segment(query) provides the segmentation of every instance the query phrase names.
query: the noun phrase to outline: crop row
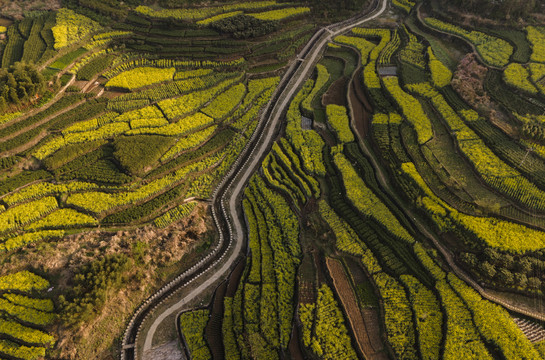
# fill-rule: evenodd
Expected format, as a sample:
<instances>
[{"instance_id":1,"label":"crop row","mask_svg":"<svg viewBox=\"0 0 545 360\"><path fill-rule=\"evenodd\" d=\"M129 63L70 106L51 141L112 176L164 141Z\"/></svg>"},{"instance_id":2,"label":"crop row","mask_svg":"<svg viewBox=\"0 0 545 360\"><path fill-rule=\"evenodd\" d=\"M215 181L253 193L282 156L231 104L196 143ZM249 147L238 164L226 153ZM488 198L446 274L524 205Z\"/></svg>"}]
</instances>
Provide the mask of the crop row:
<instances>
[{"instance_id":1,"label":"crop row","mask_svg":"<svg viewBox=\"0 0 545 360\"><path fill-rule=\"evenodd\" d=\"M163 228L169 225L174 222L186 217L191 214L191 213L198 203L194 202L189 202L191 203L186 203L178 206L168 211L154 220L154 224L158 227Z\"/></svg>"},{"instance_id":2,"label":"crop row","mask_svg":"<svg viewBox=\"0 0 545 360\"><path fill-rule=\"evenodd\" d=\"M146 6L139 6L135 8L135 11L144 15L157 18L172 18L184 20L200 20L221 13L230 12L238 10L249 10L279 6L275 1L258 1L256 2L244 2L233 4L214 7L187 8L185 9L176 9L154 10Z\"/></svg>"},{"instance_id":3,"label":"crop row","mask_svg":"<svg viewBox=\"0 0 545 360\"><path fill-rule=\"evenodd\" d=\"M102 51L93 54L100 54L87 61L83 62L78 62L70 71L76 71L76 78L79 80L85 80L89 81L97 74L105 70L111 63L114 57L113 55L108 53L106 50Z\"/></svg>"},{"instance_id":4,"label":"crop row","mask_svg":"<svg viewBox=\"0 0 545 360\"><path fill-rule=\"evenodd\" d=\"M221 121L238 106L246 94L246 86L242 83L238 83L220 94L212 99L208 105L201 109L203 113L211 117L217 121Z\"/></svg>"},{"instance_id":5,"label":"crop row","mask_svg":"<svg viewBox=\"0 0 545 360\"><path fill-rule=\"evenodd\" d=\"M211 359L211 354L205 339L205 328L209 319L209 310L193 310L181 314L179 318L180 331L192 360L193 359L200 360Z\"/></svg>"},{"instance_id":6,"label":"crop row","mask_svg":"<svg viewBox=\"0 0 545 360\"><path fill-rule=\"evenodd\" d=\"M392 38L386 45L378 58L378 64L381 65L391 64L392 63L391 59L393 55L398 49L401 44L401 41L400 36L398 30L395 30Z\"/></svg>"},{"instance_id":7,"label":"crop row","mask_svg":"<svg viewBox=\"0 0 545 360\"><path fill-rule=\"evenodd\" d=\"M67 208L59 209L52 212L41 219L32 223L25 227L25 231L48 228L55 228L53 229L62 228L66 228L78 226L91 226L97 224L97 220L89 215L81 213L73 209Z\"/></svg>"},{"instance_id":8,"label":"crop row","mask_svg":"<svg viewBox=\"0 0 545 360\"><path fill-rule=\"evenodd\" d=\"M55 41L54 49L57 50L70 45L82 39L91 33L100 30L101 26L96 22L82 15L76 13L72 10L66 8L62 8L57 12L56 25L50 30L52 30Z\"/></svg>"},{"instance_id":9,"label":"crop row","mask_svg":"<svg viewBox=\"0 0 545 360\"><path fill-rule=\"evenodd\" d=\"M230 73L226 74L214 74L206 76L190 78L167 83L144 90L121 95L116 98L109 101L108 106L109 109L122 112L133 109L148 103L157 101L194 91L208 88L219 83L220 81L235 77L240 74L236 73Z\"/></svg>"},{"instance_id":10,"label":"crop row","mask_svg":"<svg viewBox=\"0 0 545 360\"><path fill-rule=\"evenodd\" d=\"M106 87L110 87L123 88L131 90L156 83L172 80L174 74L176 70L175 68L164 68L142 67L131 69L121 73L113 77L106 83Z\"/></svg>"},{"instance_id":11,"label":"crop row","mask_svg":"<svg viewBox=\"0 0 545 360\"><path fill-rule=\"evenodd\" d=\"M9 237L5 238L1 244L0 242L0 251L9 251L20 248L28 244L34 243L43 240L53 238L61 238L65 235L63 230L44 230L42 231L30 232L26 231L21 235L16 235Z\"/></svg>"},{"instance_id":12,"label":"crop row","mask_svg":"<svg viewBox=\"0 0 545 360\"><path fill-rule=\"evenodd\" d=\"M53 309L53 302L49 299L41 299L28 297L26 293L45 290L49 286L49 282L41 277L28 271L21 271L0 277L0 290L16 291L18 294L5 293L0 300L0 308L6 316L0 319L0 334L3 338L0 342L0 353L5 356L26 360L37 360L43 358L47 348L51 347L55 341L54 337L37 328L50 323L54 320Z\"/></svg>"},{"instance_id":13,"label":"crop row","mask_svg":"<svg viewBox=\"0 0 545 360\"><path fill-rule=\"evenodd\" d=\"M29 223L52 211L58 207L57 200L53 197L48 196L37 200L12 207L1 213L0 214L0 232L4 232L12 230Z\"/></svg>"},{"instance_id":14,"label":"crop row","mask_svg":"<svg viewBox=\"0 0 545 360\"><path fill-rule=\"evenodd\" d=\"M358 210L366 215L374 218L381 223L393 234L409 243L414 243L414 239L400 223L397 219L378 197L370 190L359 176L352 165L342 153L336 153L334 157L335 164L342 174L343 181L346 191L347 196Z\"/></svg>"},{"instance_id":15,"label":"crop row","mask_svg":"<svg viewBox=\"0 0 545 360\"><path fill-rule=\"evenodd\" d=\"M351 339L348 333L344 320L343 314L338 303L334 298L332 290L324 283L318 290L317 298L315 304L301 304L299 308L299 314L303 327L303 344L314 352L319 357L325 359L356 359L357 355L351 343Z\"/></svg>"},{"instance_id":16,"label":"crop row","mask_svg":"<svg viewBox=\"0 0 545 360\"><path fill-rule=\"evenodd\" d=\"M72 182L61 184L55 184L48 182L43 182L32 184L2 198L2 201L11 207L15 204L28 200L50 195L61 193L65 193L91 189L98 187L94 184L77 181Z\"/></svg>"},{"instance_id":17,"label":"crop row","mask_svg":"<svg viewBox=\"0 0 545 360\"><path fill-rule=\"evenodd\" d=\"M306 199L301 190L294 182L281 166L273 155L269 153L262 163L262 171L266 181L273 188L279 192L287 194L291 200L296 206L300 203L305 203Z\"/></svg>"},{"instance_id":18,"label":"crop row","mask_svg":"<svg viewBox=\"0 0 545 360\"><path fill-rule=\"evenodd\" d=\"M17 122L12 125L5 128L0 131L5 136L17 131L26 130L19 134L8 139L0 143L0 152L8 151L27 144L32 139L38 136L43 130L55 127L60 122L66 122L73 121L76 119L62 116L44 124L27 129L25 128L33 123L33 122L42 120L58 111L79 101L84 98L82 94L74 94L63 97L47 109L33 116L31 116L24 120Z\"/></svg>"},{"instance_id":19,"label":"crop row","mask_svg":"<svg viewBox=\"0 0 545 360\"><path fill-rule=\"evenodd\" d=\"M402 169L422 190L427 196L422 198L420 204L429 214L442 231L454 230L455 223L470 231L490 246L514 252L521 252L529 250L535 250L543 247L545 243L545 235L540 231L526 227L522 225L490 217L478 217L464 214L455 210L434 194L417 171L413 163L404 163ZM531 243L525 240L530 238L534 240Z\"/></svg>"},{"instance_id":20,"label":"crop row","mask_svg":"<svg viewBox=\"0 0 545 360\"><path fill-rule=\"evenodd\" d=\"M545 30L541 27L527 26L525 29L527 33L527 38L531 44L532 50L531 56L531 60L538 62L545 62Z\"/></svg>"},{"instance_id":21,"label":"crop row","mask_svg":"<svg viewBox=\"0 0 545 360\"><path fill-rule=\"evenodd\" d=\"M257 13L249 13L248 15L260 20L272 21L276 21L299 15L310 12L310 7L289 7L280 9Z\"/></svg>"},{"instance_id":22,"label":"crop row","mask_svg":"<svg viewBox=\"0 0 545 360\"><path fill-rule=\"evenodd\" d=\"M454 34L459 36L465 39L474 45L477 51L486 63L492 66L502 67L508 64L514 48L505 40L477 31L468 31L455 25L441 21L437 19L428 17L424 19L425 23L435 29Z\"/></svg>"},{"instance_id":23,"label":"crop row","mask_svg":"<svg viewBox=\"0 0 545 360\"><path fill-rule=\"evenodd\" d=\"M162 59L150 59L143 57L139 57L136 59L130 59L127 61L120 64L103 74L106 78L110 79L120 73L137 67L147 66L161 68L168 68L172 67L179 68L193 68L198 69L207 68L223 68L236 67L241 65L246 61L242 57L234 60L226 61L195 60L184 60Z\"/></svg>"},{"instance_id":24,"label":"crop row","mask_svg":"<svg viewBox=\"0 0 545 360\"><path fill-rule=\"evenodd\" d=\"M313 131L304 131L301 127L301 113L299 108L302 101L307 97L311 90L314 82L312 80L308 80L303 87L297 94L290 104L286 117L287 121L286 128L286 137L293 146L296 153L300 155L303 161L302 167L312 173L325 175L325 169L322 158L322 150L324 143L321 137Z\"/></svg>"},{"instance_id":25,"label":"crop row","mask_svg":"<svg viewBox=\"0 0 545 360\"><path fill-rule=\"evenodd\" d=\"M217 128L218 127L214 125L189 135L180 139L161 157L161 161L164 162L180 153L181 152L190 149L199 145L209 138L210 138Z\"/></svg>"},{"instance_id":26,"label":"crop row","mask_svg":"<svg viewBox=\"0 0 545 360\"><path fill-rule=\"evenodd\" d=\"M452 77L452 73L447 66L444 65L435 55L431 46L428 48L429 66L433 83L437 88L441 88L450 84Z\"/></svg>"},{"instance_id":27,"label":"crop row","mask_svg":"<svg viewBox=\"0 0 545 360\"><path fill-rule=\"evenodd\" d=\"M303 109L308 113L306 114L312 114L313 110L311 103L317 94L323 87L328 81L330 77L326 67L320 64L316 65L317 76L312 90L306 98L302 101L301 105Z\"/></svg>"},{"instance_id":28,"label":"crop row","mask_svg":"<svg viewBox=\"0 0 545 360\"><path fill-rule=\"evenodd\" d=\"M125 190L120 192L110 193L96 191L72 194L68 197L67 202L68 203L90 211L96 213L107 211L116 207L134 203L151 197L187 177L190 173L199 172L207 169L214 165L224 157L221 153L206 158L194 163L181 168L161 178L152 181L139 187Z\"/></svg>"},{"instance_id":29,"label":"crop row","mask_svg":"<svg viewBox=\"0 0 545 360\"><path fill-rule=\"evenodd\" d=\"M454 131L458 146L464 155L468 158L482 178L491 186L499 190L503 193L527 205L541 210L545 208L545 193L538 188L526 178L495 155L473 131L469 128L449 105L442 96L428 84L421 84L417 85L410 85L411 89L426 97L430 98L434 106L442 116L451 131ZM468 121L474 120L479 117L474 111L470 110L461 111L461 115Z\"/></svg>"},{"instance_id":30,"label":"crop row","mask_svg":"<svg viewBox=\"0 0 545 360\"><path fill-rule=\"evenodd\" d=\"M395 6L403 10L408 13L411 11L412 7L414 7L415 4L416 3L409 0L393 0L392 3Z\"/></svg>"},{"instance_id":31,"label":"crop row","mask_svg":"<svg viewBox=\"0 0 545 360\"><path fill-rule=\"evenodd\" d=\"M430 120L429 119L424 111L420 102L401 88L397 77L387 77L383 79L385 87L400 107L404 115L414 128L418 137L418 143L423 144L430 140L433 136L433 132Z\"/></svg>"},{"instance_id":32,"label":"crop row","mask_svg":"<svg viewBox=\"0 0 545 360\"><path fill-rule=\"evenodd\" d=\"M343 106L331 104L326 106L326 112L328 124L332 127L336 134L340 142L345 143L354 141L354 136L350 127L350 122L348 117L346 108Z\"/></svg>"},{"instance_id":33,"label":"crop row","mask_svg":"<svg viewBox=\"0 0 545 360\"><path fill-rule=\"evenodd\" d=\"M426 63L423 53L425 49L425 46L419 42L417 37L412 33L404 26L403 28L409 40L405 46L400 52L400 59L403 61L418 67L418 68L425 69Z\"/></svg>"},{"instance_id":34,"label":"crop row","mask_svg":"<svg viewBox=\"0 0 545 360\"><path fill-rule=\"evenodd\" d=\"M180 97L159 101L158 105L169 120L177 118L189 113L193 112L207 103L217 95L233 84L240 81L241 77L238 78L226 80L211 88L190 93L182 95Z\"/></svg>"},{"instance_id":35,"label":"crop row","mask_svg":"<svg viewBox=\"0 0 545 360\"><path fill-rule=\"evenodd\" d=\"M418 334L418 342L422 358L427 359L436 359L440 358L442 334L443 316L438 299L432 291L428 289L415 278L409 275L403 275L399 278L406 287L413 310L415 314L416 324L416 330Z\"/></svg>"},{"instance_id":36,"label":"crop row","mask_svg":"<svg viewBox=\"0 0 545 360\"><path fill-rule=\"evenodd\" d=\"M503 75L506 83L524 91L528 92L532 94L537 94L538 90L534 84L530 80L530 71L525 67L521 64L517 63L510 63L505 69Z\"/></svg>"}]
</instances>

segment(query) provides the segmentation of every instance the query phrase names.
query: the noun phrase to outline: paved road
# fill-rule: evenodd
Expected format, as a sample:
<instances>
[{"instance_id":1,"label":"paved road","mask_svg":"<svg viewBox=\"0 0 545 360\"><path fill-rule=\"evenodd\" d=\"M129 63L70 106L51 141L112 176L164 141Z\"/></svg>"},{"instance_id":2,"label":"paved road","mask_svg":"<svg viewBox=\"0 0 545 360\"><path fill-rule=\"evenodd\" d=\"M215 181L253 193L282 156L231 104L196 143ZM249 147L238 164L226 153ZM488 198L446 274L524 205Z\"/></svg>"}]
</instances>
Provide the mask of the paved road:
<instances>
[{"instance_id":1,"label":"paved road","mask_svg":"<svg viewBox=\"0 0 545 360\"><path fill-rule=\"evenodd\" d=\"M380 0L380 7L372 14L350 22L339 25L331 25L326 28L328 35L320 38L309 50L308 46L303 49L297 59L301 64L274 105L270 118L261 120L266 122L266 129L262 132L255 148L239 173L236 177L236 181L231 182L229 191L224 192L220 200L224 212L225 210L224 204L228 203L228 212L231 216L224 216L232 221L230 232L225 238L230 239L234 245L233 251L218 270L214 265L204 272L208 277L204 282L187 294L176 303L157 316L146 333L143 349L145 353L152 348L152 341L157 328L169 315L179 312L189 302L215 283L231 269L233 263L239 255L243 245L244 235L244 223L237 215L237 206L240 196L248 180L259 165L274 139L274 133L282 118L282 114L289 105L292 98L310 74L328 42L334 37L346 31L352 27L360 25L381 15L387 7L388 0ZM227 202L224 196L228 196Z\"/></svg>"}]
</instances>

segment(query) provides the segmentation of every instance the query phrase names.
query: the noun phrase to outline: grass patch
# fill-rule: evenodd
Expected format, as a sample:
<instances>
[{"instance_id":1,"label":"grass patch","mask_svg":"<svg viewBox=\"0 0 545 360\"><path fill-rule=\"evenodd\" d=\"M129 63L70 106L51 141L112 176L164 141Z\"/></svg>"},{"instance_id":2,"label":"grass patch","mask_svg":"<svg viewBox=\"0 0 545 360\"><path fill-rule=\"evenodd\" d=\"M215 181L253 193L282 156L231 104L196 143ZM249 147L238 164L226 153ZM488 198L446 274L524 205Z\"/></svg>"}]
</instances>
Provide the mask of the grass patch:
<instances>
[{"instance_id":1,"label":"grass patch","mask_svg":"<svg viewBox=\"0 0 545 360\"><path fill-rule=\"evenodd\" d=\"M79 48L79 49L73 51L65 55L58 59L49 66L49 68L58 69L58 70L62 70L72 63L73 61L88 51L89 50L87 50L83 48Z\"/></svg>"},{"instance_id":2,"label":"grass patch","mask_svg":"<svg viewBox=\"0 0 545 360\"><path fill-rule=\"evenodd\" d=\"M247 73L251 73L255 74L260 73L265 73L275 71L284 67L287 65L287 61L283 61L283 62L271 64L261 65L254 67L250 68Z\"/></svg>"}]
</instances>

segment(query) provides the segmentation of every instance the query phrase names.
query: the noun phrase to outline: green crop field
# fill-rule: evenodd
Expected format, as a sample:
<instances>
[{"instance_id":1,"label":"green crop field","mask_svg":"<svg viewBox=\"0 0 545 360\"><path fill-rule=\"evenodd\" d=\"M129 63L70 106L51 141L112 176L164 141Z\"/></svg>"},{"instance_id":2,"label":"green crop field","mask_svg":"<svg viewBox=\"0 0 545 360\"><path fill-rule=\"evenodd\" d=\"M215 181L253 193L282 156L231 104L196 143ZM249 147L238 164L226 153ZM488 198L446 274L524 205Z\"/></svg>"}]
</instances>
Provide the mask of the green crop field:
<instances>
[{"instance_id":1,"label":"green crop field","mask_svg":"<svg viewBox=\"0 0 545 360\"><path fill-rule=\"evenodd\" d=\"M443 0L378 0L281 2L277 1L210 2L57 0L52 4L0 1L5 10L0 27L0 359L30 360L53 359L142 360L167 358L220 359L544 359L545 216L545 31L540 2ZM361 23L372 13L377 19Z\"/></svg>"}]
</instances>

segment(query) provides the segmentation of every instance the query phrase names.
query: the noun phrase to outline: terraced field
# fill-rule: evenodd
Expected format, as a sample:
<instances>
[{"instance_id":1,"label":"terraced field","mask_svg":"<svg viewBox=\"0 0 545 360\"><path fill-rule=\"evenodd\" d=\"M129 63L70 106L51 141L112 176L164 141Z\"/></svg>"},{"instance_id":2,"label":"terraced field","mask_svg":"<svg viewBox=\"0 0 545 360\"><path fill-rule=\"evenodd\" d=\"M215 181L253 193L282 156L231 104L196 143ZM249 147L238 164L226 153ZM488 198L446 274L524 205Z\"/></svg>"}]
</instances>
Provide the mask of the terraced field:
<instances>
[{"instance_id":1,"label":"terraced field","mask_svg":"<svg viewBox=\"0 0 545 360\"><path fill-rule=\"evenodd\" d=\"M329 11L318 4L259 1L178 7L168 3L68 1L61 10L33 13L0 27L0 84L0 286L0 359L112 359L153 359L164 357L247 359L386 359L543 359L543 337L545 273L545 147L543 131L545 57L542 49L545 27L537 20L507 24L498 20L467 22L459 12L438 6L438 1L362 1Z\"/></svg>"}]
</instances>

